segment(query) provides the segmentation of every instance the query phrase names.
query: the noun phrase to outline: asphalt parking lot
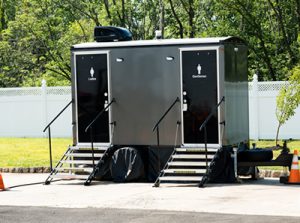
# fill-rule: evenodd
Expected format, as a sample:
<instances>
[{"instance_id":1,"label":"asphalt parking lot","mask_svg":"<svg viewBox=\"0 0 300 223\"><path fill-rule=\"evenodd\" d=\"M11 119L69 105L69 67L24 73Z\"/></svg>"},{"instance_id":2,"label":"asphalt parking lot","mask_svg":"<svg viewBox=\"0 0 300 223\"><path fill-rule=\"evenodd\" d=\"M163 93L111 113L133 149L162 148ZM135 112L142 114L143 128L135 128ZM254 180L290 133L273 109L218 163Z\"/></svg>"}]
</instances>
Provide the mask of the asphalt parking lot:
<instances>
[{"instance_id":1,"label":"asphalt parking lot","mask_svg":"<svg viewBox=\"0 0 300 223\"><path fill-rule=\"evenodd\" d=\"M1 223L14 223L18 222L27 223L61 222L68 223L86 223L84 222L93 223L120 223L124 222L137 223L151 223L156 222L167 223L165 222L179 223L183 222L196 223L212 222L217 223L238 223L242 222L247 223L253 222L258 223L264 223L268 222L277 223L294 223L299 222L300 218L296 217L272 216L243 215L229 214L218 214L212 213L190 212L168 211L159 210L113 209L91 208L66 208L32 207L18 207L12 206L8 207L0 206L0 217Z\"/></svg>"},{"instance_id":2,"label":"asphalt parking lot","mask_svg":"<svg viewBox=\"0 0 300 223\"><path fill-rule=\"evenodd\" d=\"M88 217L92 218L89 222L93 222L94 216L107 220L102 222L122 222L140 222L140 216L145 216L143 222L151 221L160 222L183 222L181 216L190 216L190 222L199 218L203 220L215 218L214 223L220 219L224 222L268 222L263 219L273 222L281 221L290 222L300 222L300 186L281 185L276 178L254 181L247 181L241 184L213 184L203 188L199 188L191 186L185 187L177 185L164 185L159 188L153 188L151 183L129 183L119 184L111 182L97 182L88 187L84 186L82 181L59 181L47 186L42 184L22 187L17 187L10 190L0 192L0 218L1 222L17 222L12 219L18 217L26 216L33 222L30 216L36 216L36 210L48 216L47 212L55 213L49 219L69 214L76 217L77 222L87 222ZM47 174L2 174L6 187L33 182L43 182L46 178ZM77 214L71 214L75 212L84 214L85 218L81 221ZM48 218L43 218L44 222L48 222ZM167 221L157 221L163 219Z\"/></svg>"}]
</instances>

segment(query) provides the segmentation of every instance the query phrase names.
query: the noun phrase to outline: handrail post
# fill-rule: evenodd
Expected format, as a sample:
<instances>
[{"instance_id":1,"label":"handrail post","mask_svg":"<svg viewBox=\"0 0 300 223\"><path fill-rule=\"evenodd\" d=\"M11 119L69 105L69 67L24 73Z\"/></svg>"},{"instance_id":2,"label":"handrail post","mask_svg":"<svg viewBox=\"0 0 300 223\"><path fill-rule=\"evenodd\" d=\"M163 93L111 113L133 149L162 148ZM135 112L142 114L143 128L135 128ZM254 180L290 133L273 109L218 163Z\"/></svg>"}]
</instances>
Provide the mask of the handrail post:
<instances>
[{"instance_id":1,"label":"handrail post","mask_svg":"<svg viewBox=\"0 0 300 223\"><path fill-rule=\"evenodd\" d=\"M154 126L152 130L154 133L155 129L157 133L157 141L159 147L159 126L162 121L165 117L167 115L177 102L180 102L180 100L178 96L176 99L166 111Z\"/></svg>"},{"instance_id":2,"label":"handrail post","mask_svg":"<svg viewBox=\"0 0 300 223\"><path fill-rule=\"evenodd\" d=\"M159 130L159 126L162 121L165 117L167 115L177 102L181 102L180 101L179 97L177 97L174 102L173 102L162 116L155 125L152 130L154 132L156 129L157 140L158 156L159 173L161 170L160 153L159 151L160 141Z\"/></svg>"},{"instance_id":3,"label":"handrail post","mask_svg":"<svg viewBox=\"0 0 300 223\"><path fill-rule=\"evenodd\" d=\"M174 158L172 158L176 151L176 147L178 135L178 131L179 127L181 124L181 122L179 121L177 121L176 126L176 133L175 137L174 148L172 153L169 157L168 161L165 164L163 168L164 170L168 165L168 163ZM153 186L154 187L159 187L160 183L159 177L164 176L164 172L159 171L159 174ZM160 168L160 164L161 164L159 160L159 170ZM159 151L158 149L158 154L160 154Z\"/></svg>"},{"instance_id":4,"label":"handrail post","mask_svg":"<svg viewBox=\"0 0 300 223\"><path fill-rule=\"evenodd\" d=\"M219 103L212 109L210 113L206 118L202 124L199 129L200 133L204 128L204 138L205 152L206 168L206 172L204 176L199 184L199 187L203 187L206 182L208 179L207 174L208 176L208 162L207 139L207 131L206 126L208 122L216 111L217 111L220 105L225 101L225 97L223 96Z\"/></svg>"},{"instance_id":5,"label":"handrail post","mask_svg":"<svg viewBox=\"0 0 300 223\"><path fill-rule=\"evenodd\" d=\"M180 124L181 126L181 122L179 121L177 121L176 126L176 132L175 136L174 149L177 145L178 137L178 129Z\"/></svg>"},{"instance_id":6,"label":"handrail post","mask_svg":"<svg viewBox=\"0 0 300 223\"><path fill-rule=\"evenodd\" d=\"M238 148L237 147L233 147L234 157L234 167L235 179L238 180L238 176L237 163L237 152Z\"/></svg>"},{"instance_id":7,"label":"handrail post","mask_svg":"<svg viewBox=\"0 0 300 223\"><path fill-rule=\"evenodd\" d=\"M48 132L48 136L49 144L49 148L50 162L50 171L54 170L53 169L52 162L52 150L51 135L51 129L49 125Z\"/></svg>"},{"instance_id":8,"label":"handrail post","mask_svg":"<svg viewBox=\"0 0 300 223\"><path fill-rule=\"evenodd\" d=\"M208 163L207 148L207 133L206 124L204 127L204 138L205 148L205 152L206 166L206 171L208 171Z\"/></svg>"},{"instance_id":9,"label":"handrail post","mask_svg":"<svg viewBox=\"0 0 300 223\"><path fill-rule=\"evenodd\" d=\"M52 151L51 134L51 126L60 115L73 103L73 99L56 115L56 117L44 128L43 132L44 132L48 129L49 146L50 163L50 168L51 172L53 171L52 160Z\"/></svg>"},{"instance_id":10,"label":"handrail post","mask_svg":"<svg viewBox=\"0 0 300 223\"><path fill-rule=\"evenodd\" d=\"M160 174L161 168L160 155L160 151L159 146L160 146L159 131L159 124L156 129L157 135L157 142L158 156L158 170Z\"/></svg>"},{"instance_id":11,"label":"handrail post","mask_svg":"<svg viewBox=\"0 0 300 223\"><path fill-rule=\"evenodd\" d=\"M85 129L86 134L89 129L90 131L90 138L91 142L92 156L93 172L94 172L96 167L95 164L94 143L93 126L96 121L114 102L116 102L115 98L113 98L110 103L101 110L94 118Z\"/></svg>"},{"instance_id":12,"label":"handrail post","mask_svg":"<svg viewBox=\"0 0 300 223\"><path fill-rule=\"evenodd\" d=\"M94 141L93 132L93 128L94 127L90 126L90 134L91 142L92 156L93 170L95 169L95 165L94 152Z\"/></svg>"},{"instance_id":13,"label":"handrail post","mask_svg":"<svg viewBox=\"0 0 300 223\"><path fill-rule=\"evenodd\" d=\"M160 140L159 131L159 127L158 125L156 129L157 137L157 145L159 148L160 144Z\"/></svg>"}]
</instances>

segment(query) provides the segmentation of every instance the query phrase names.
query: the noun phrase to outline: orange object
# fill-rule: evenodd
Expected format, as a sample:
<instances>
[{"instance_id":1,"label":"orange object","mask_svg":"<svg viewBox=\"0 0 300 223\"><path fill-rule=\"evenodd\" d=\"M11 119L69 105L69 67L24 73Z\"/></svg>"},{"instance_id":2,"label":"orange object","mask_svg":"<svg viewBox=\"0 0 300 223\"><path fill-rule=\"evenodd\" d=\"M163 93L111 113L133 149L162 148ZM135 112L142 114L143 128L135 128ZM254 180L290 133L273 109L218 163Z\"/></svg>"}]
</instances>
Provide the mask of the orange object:
<instances>
[{"instance_id":1,"label":"orange object","mask_svg":"<svg viewBox=\"0 0 300 223\"><path fill-rule=\"evenodd\" d=\"M288 183L300 183L300 176L298 160L298 151L296 150L294 150L294 153L292 161L290 175L288 181Z\"/></svg>"},{"instance_id":2,"label":"orange object","mask_svg":"<svg viewBox=\"0 0 300 223\"><path fill-rule=\"evenodd\" d=\"M3 180L1 173L0 174L0 190L5 190L5 188Z\"/></svg>"}]
</instances>

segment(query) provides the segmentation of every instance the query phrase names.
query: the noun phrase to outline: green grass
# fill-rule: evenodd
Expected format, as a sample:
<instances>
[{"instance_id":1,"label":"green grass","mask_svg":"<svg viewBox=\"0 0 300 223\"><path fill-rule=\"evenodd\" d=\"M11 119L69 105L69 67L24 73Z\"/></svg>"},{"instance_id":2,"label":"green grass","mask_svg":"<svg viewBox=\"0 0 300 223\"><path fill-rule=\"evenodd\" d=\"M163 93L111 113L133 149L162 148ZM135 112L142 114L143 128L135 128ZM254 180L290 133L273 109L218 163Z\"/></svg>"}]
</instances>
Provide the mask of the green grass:
<instances>
[{"instance_id":1,"label":"green grass","mask_svg":"<svg viewBox=\"0 0 300 223\"><path fill-rule=\"evenodd\" d=\"M49 155L48 138L0 138L0 167L42 167L49 166ZM66 150L68 146L72 144L72 138L53 138L52 141L52 148L53 164L55 165L60 159L63 154Z\"/></svg>"},{"instance_id":2,"label":"green grass","mask_svg":"<svg viewBox=\"0 0 300 223\"><path fill-rule=\"evenodd\" d=\"M48 138L0 138L0 167L32 167L49 166L49 157ZM53 164L56 164L60 159L63 154L66 150L68 146L72 144L72 138L53 138L52 142ZM256 143L258 148L271 147L275 145L275 141L260 140L262 141L250 141ZM288 146L291 150L292 153L294 149L300 149L300 140L296 141L292 141L288 143ZM261 167L261 169L282 170L282 167ZM277 157L279 155L280 151L274 151L274 157ZM281 146L283 142L279 142Z\"/></svg>"},{"instance_id":3,"label":"green grass","mask_svg":"<svg viewBox=\"0 0 300 223\"><path fill-rule=\"evenodd\" d=\"M258 148L272 147L275 146L275 141L273 140L260 140L258 141L252 141L249 143L253 144L251 143L255 142ZM289 147L292 153L294 149L300 150L300 140L292 140L294 141L290 141L287 143L288 147L288 149ZM281 141L277 142L282 146L283 142Z\"/></svg>"},{"instance_id":4,"label":"green grass","mask_svg":"<svg viewBox=\"0 0 300 223\"><path fill-rule=\"evenodd\" d=\"M261 140L257 141L251 141L250 144L251 144L250 146L252 149L252 144L253 142L256 143L256 147L258 148L262 148L273 147L275 146L275 141L271 140ZM298 140L294 140L296 141L291 141L287 143L287 147L289 148L291 153L293 153L294 150L298 150L298 155L300 151L300 141ZM278 156L280 154L281 150L276 150L272 152L274 153L273 154L274 158ZM282 140L277 143L282 146L283 144Z\"/></svg>"}]
</instances>

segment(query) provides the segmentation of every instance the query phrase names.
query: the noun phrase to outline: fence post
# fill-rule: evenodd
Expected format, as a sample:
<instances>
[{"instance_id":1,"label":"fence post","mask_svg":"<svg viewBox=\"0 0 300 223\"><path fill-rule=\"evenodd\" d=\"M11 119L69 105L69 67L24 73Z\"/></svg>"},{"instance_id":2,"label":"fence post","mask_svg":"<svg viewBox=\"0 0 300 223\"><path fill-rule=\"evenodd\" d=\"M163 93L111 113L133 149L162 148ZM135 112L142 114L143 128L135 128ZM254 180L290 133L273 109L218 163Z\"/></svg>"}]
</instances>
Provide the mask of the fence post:
<instances>
[{"instance_id":1,"label":"fence post","mask_svg":"<svg viewBox=\"0 0 300 223\"><path fill-rule=\"evenodd\" d=\"M46 126L48 121L47 112L48 114L47 107L47 87L46 80L43 79L41 82L42 85L41 86L42 96L41 94L42 98L41 96L42 107L43 119L44 121L43 126L42 128ZM44 137L47 137L47 133L46 134L45 132Z\"/></svg>"},{"instance_id":2,"label":"fence post","mask_svg":"<svg viewBox=\"0 0 300 223\"><path fill-rule=\"evenodd\" d=\"M251 109L253 112L253 129L254 133L253 134L253 138L254 140L258 140L260 138L259 125L259 102L258 85L258 75L256 74L253 75L252 87L253 109Z\"/></svg>"}]
</instances>

